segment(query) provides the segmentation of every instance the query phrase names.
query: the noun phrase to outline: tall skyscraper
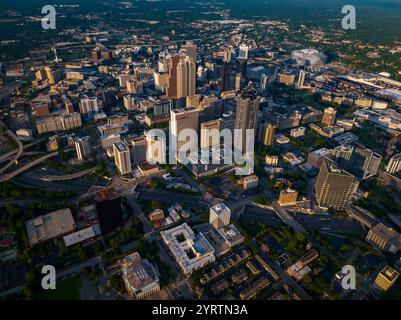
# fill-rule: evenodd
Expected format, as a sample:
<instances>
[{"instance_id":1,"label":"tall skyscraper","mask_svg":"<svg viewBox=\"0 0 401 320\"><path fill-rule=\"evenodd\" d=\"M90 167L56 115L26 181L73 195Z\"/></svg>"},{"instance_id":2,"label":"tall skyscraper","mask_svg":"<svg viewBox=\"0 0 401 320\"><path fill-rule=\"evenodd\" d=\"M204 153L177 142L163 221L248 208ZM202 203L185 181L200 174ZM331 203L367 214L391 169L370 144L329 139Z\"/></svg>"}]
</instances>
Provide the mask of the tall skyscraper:
<instances>
[{"instance_id":1,"label":"tall skyscraper","mask_svg":"<svg viewBox=\"0 0 401 320\"><path fill-rule=\"evenodd\" d=\"M386 171L391 174L394 174L399 172L400 170L401 172L401 153L392 157L386 167Z\"/></svg>"},{"instance_id":2,"label":"tall skyscraper","mask_svg":"<svg viewBox=\"0 0 401 320\"><path fill-rule=\"evenodd\" d=\"M236 65L236 70L237 74L240 74L242 80L246 78L247 68L247 60L242 58L237 58Z\"/></svg>"},{"instance_id":3,"label":"tall skyscraper","mask_svg":"<svg viewBox=\"0 0 401 320\"><path fill-rule=\"evenodd\" d=\"M161 52L159 56L158 63L158 72L161 73L168 73L169 69L168 63L167 56L165 52Z\"/></svg>"},{"instance_id":4,"label":"tall skyscraper","mask_svg":"<svg viewBox=\"0 0 401 320\"><path fill-rule=\"evenodd\" d=\"M305 72L304 70L300 70L298 78L297 87L296 85L297 89L302 89L304 85L305 77Z\"/></svg>"},{"instance_id":5,"label":"tall skyscraper","mask_svg":"<svg viewBox=\"0 0 401 320\"><path fill-rule=\"evenodd\" d=\"M352 155L351 160L349 172L350 172L358 178L361 179L366 179L376 175L379 169L382 158L382 156L376 153L369 149L367 149L356 147Z\"/></svg>"},{"instance_id":6,"label":"tall skyscraper","mask_svg":"<svg viewBox=\"0 0 401 320\"><path fill-rule=\"evenodd\" d=\"M197 59L197 45L192 41L187 41L186 44L186 55L193 59L196 63Z\"/></svg>"},{"instance_id":7,"label":"tall skyscraper","mask_svg":"<svg viewBox=\"0 0 401 320\"><path fill-rule=\"evenodd\" d=\"M107 188L109 189L104 189L96 193L94 197L96 202L96 209L98 216L101 228L102 234L107 234L113 231L117 228L123 226L124 224L123 216L121 206L121 197L119 196L114 188Z\"/></svg>"},{"instance_id":8,"label":"tall skyscraper","mask_svg":"<svg viewBox=\"0 0 401 320\"><path fill-rule=\"evenodd\" d=\"M335 148L331 151L333 160L337 162L342 169L348 171L359 179L366 179L376 175L379 169L382 158L382 156L376 153L371 150L353 146L346 145L342 145Z\"/></svg>"},{"instance_id":9,"label":"tall skyscraper","mask_svg":"<svg viewBox=\"0 0 401 320\"><path fill-rule=\"evenodd\" d=\"M201 137L201 142L200 140L201 148L202 149L209 147L209 148L220 144L220 134L221 122L218 118L217 120L213 120L201 123L200 131Z\"/></svg>"},{"instance_id":10,"label":"tall skyscraper","mask_svg":"<svg viewBox=\"0 0 401 320\"><path fill-rule=\"evenodd\" d=\"M230 88L230 79L231 67L231 63L229 62L224 61L221 67L221 76L220 87L221 91L228 91Z\"/></svg>"},{"instance_id":11,"label":"tall skyscraper","mask_svg":"<svg viewBox=\"0 0 401 320\"><path fill-rule=\"evenodd\" d=\"M231 62L232 58L232 48L226 48L224 51L224 61L229 62Z\"/></svg>"},{"instance_id":12,"label":"tall skyscraper","mask_svg":"<svg viewBox=\"0 0 401 320\"><path fill-rule=\"evenodd\" d=\"M262 74L260 82L260 89L262 93L265 93L266 92L269 81L268 75L264 74Z\"/></svg>"},{"instance_id":13,"label":"tall skyscraper","mask_svg":"<svg viewBox=\"0 0 401 320\"><path fill-rule=\"evenodd\" d=\"M128 174L132 172L131 165L131 160L129 148L127 147L125 143L121 142L115 142L117 143L113 143L113 147L115 163L118 169L122 175Z\"/></svg>"},{"instance_id":14,"label":"tall skyscraper","mask_svg":"<svg viewBox=\"0 0 401 320\"><path fill-rule=\"evenodd\" d=\"M177 66L180 61L180 59L179 55L175 55L170 57L169 56L168 63L169 73L167 82L166 95L169 97L173 98L177 97Z\"/></svg>"},{"instance_id":15,"label":"tall skyscraper","mask_svg":"<svg viewBox=\"0 0 401 320\"><path fill-rule=\"evenodd\" d=\"M80 113L84 115L89 118L92 118L94 114L99 112L99 111L102 107L102 102L96 97L92 97L90 98L86 97L82 99L81 98L79 106L80 112Z\"/></svg>"},{"instance_id":16,"label":"tall skyscraper","mask_svg":"<svg viewBox=\"0 0 401 320\"><path fill-rule=\"evenodd\" d=\"M224 227L230 224L231 211L225 204L221 203L210 208L209 223L213 225L215 229L219 229Z\"/></svg>"},{"instance_id":17,"label":"tall skyscraper","mask_svg":"<svg viewBox=\"0 0 401 320\"><path fill-rule=\"evenodd\" d=\"M322 207L333 208L337 210L344 210L345 204L353 193L355 192L358 185L358 180L353 175L342 169L340 167L337 163L332 160L325 158L322 162L315 186L318 204Z\"/></svg>"},{"instance_id":18,"label":"tall skyscraper","mask_svg":"<svg viewBox=\"0 0 401 320\"><path fill-rule=\"evenodd\" d=\"M96 63L101 60L101 53L100 48L96 47L92 52L92 62L95 63Z\"/></svg>"},{"instance_id":19,"label":"tall skyscraper","mask_svg":"<svg viewBox=\"0 0 401 320\"><path fill-rule=\"evenodd\" d=\"M241 75L241 73L237 73L235 77L235 89L237 92L241 91L243 82Z\"/></svg>"},{"instance_id":20,"label":"tall skyscraper","mask_svg":"<svg viewBox=\"0 0 401 320\"><path fill-rule=\"evenodd\" d=\"M143 81L142 81L135 77L134 77L131 79L127 80L126 84L127 90L128 93L133 94L142 94L143 92Z\"/></svg>"},{"instance_id":21,"label":"tall skyscraper","mask_svg":"<svg viewBox=\"0 0 401 320\"><path fill-rule=\"evenodd\" d=\"M177 66L177 98L184 98L188 96L192 96L195 95L196 81L196 65L193 59L189 57L184 57L186 58L181 58Z\"/></svg>"},{"instance_id":22,"label":"tall skyscraper","mask_svg":"<svg viewBox=\"0 0 401 320\"><path fill-rule=\"evenodd\" d=\"M334 125L336 118L336 111L334 108L330 107L329 107L325 109L324 112L322 120L322 124L327 125L325 126L330 126Z\"/></svg>"},{"instance_id":23,"label":"tall skyscraper","mask_svg":"<svg viewBox=\"0 0 401 320\"><path fill-rule=\"evenodd\" d=\"M242 151L248 150L245 147L254 141L256 131L257 123L257 119L259 107L259 98L256 91L251 82L242 92L239 98L237 103L235 125L235 129L241 129L240 133L242 137L234 137L238 139L234 141L242 141ZM254 129L254 137L248 137L249 141L246 141L246 129ZM238 135L238 132L234 134Z\"/></svg>"},{"instance_id":24,"label":"tall skyscraper","mask_svg":"<svg viewBox=\"0 0 401 320\"><path fill-rule=\"evenodd\" d=\"M270 124L266 124L263 126L262 137L262 142L264 146L272 146L274 142L275 136L276 127L273 125L269 123Z\"/></svg>"},{"instance_id":25,"label":"tall skyscraper","mask_svg":"<svg viewBox=\"0 0 401 320\"><path fill-rule=\"evenodd\" d=\"M90 137L88 136L87 136L80 138L76 138L74 142L77 155L77 157L79 160L83 160L88 157L91 153L91 148Z\"/></svg>"},{"instance_id":26,"label":"tall skyscraper","mask_svg":"<svg viewBox=\"0 0 401 320\"><path fill-rule=\"evenodd\" d=\"M242 59L246 59L246 60L248 59L249 47L247 45L243 44L242 43L239 47L239 51L238 58Z\"/></svg>"},{"instance_id":27,"label":"tall skyscraper","mask_svg":"<svg viewBox=\"0 0 401 320\"><path fill-rule=\"evenodd\" d=\"M182 131L186 129L190 129L198 133L199 129L199 114L200 110L196 108L192 107L176 109L170 111L171 116L170 127L170 148L174 146L176 147L176 157L180 149L184 144L188 143L189 138L187 138L187 141L178 141L179 136ZM192 150L197 149L197 141L192 141L192 145L190 146Z\"/></svg>"},{"instance_id":28,"label":"tall skyscraper","mask_svg":"<svg viewBox=\"0 0 401 320\"><path fill-rule=\"evenodd\" d=\"M146 160L147 148L147 142L145 137L138 137L140 138L133 139L131 143L132 145L132 162L134 165L138 165L141 161L142 162Z\"/></svg>"},{"instance_id":29,"label":"tall skyscraper","mask_svg":"<svg viewBox=\"0 0 401 320\"><path fill-rule=\"evenodd\" d=\"M147 161L151 163L155 163L162 164L166 163L166 141L162 141L157 138L159 137L154 137L150 135L146 135L147 147Z\"/></svg>"}]
</instances>

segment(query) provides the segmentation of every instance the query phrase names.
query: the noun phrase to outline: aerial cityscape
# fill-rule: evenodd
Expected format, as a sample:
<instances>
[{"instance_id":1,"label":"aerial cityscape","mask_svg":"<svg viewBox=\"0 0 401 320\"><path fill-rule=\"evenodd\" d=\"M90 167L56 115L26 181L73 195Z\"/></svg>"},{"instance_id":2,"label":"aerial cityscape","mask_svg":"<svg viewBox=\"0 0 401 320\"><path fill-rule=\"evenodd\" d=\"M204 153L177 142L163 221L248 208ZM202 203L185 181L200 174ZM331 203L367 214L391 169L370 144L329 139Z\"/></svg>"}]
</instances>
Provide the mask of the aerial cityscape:
<instances>
[{"instance_id":1,"label":"aerial cityscape","mask_svg":"<svg viewBox=\"0 0 401 320\"><path fill-rule=\"evenodd\" d=\"M396 0L369 1L223 0L82 0L28 1L16 0L0 4L0 300L142 300L160 301L335 300L401 300L401 3ZM234 314L235 309L214 309L217 314ZM163 314L163 305L153 313Z\"/></svg>"}]
</instances>

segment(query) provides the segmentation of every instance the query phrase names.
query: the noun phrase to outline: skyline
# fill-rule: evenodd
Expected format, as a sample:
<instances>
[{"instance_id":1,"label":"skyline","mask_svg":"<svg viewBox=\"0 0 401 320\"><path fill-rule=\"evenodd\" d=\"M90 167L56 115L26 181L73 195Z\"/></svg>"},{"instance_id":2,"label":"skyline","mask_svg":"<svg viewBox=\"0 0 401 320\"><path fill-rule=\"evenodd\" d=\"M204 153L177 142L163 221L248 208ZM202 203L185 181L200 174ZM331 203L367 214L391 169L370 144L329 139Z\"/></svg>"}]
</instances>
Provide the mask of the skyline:
<instances>
[{"instance_id":1,"label":"skyline","mask_svg":"<svg viewBox=\"0 0 401 320\"><path fill-rule=\"evenodd\" d=\"M0 300L125 300L143 308L148 302L153 314L177 313L188 318L195 312L189 305L195 300L203 315L228 315L256 310L247 300L255 300L255 305L276 300L291 301L363 301L401 300L401 38L401 2L360 0L350 4L345 1L250 0L172 1L56 1L50 5L38 0L24 7L21 1L10 4L0 3Z\"/></svg>"}]
</instances>

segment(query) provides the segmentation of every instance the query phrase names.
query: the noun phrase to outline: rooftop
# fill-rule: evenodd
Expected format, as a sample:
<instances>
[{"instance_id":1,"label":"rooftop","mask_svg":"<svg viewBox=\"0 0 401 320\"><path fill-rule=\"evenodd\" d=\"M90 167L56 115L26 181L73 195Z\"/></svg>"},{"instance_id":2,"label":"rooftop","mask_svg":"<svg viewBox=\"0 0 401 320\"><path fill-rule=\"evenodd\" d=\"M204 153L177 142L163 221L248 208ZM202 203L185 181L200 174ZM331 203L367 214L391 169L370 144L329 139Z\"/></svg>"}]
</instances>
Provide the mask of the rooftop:
<instances>
[{"instance_id":1,"label":"rooftop","mask_svg":"<svg viewBox=\"0 0 401 320\"><path fill-rule=\"evenodd\" d=\"M379 236L387 242L388 242L392 241L401 243L401 236L396 230L392 229L381 223L379 223L370 230Z\"/></svg>"},{"instance_id":2,"label":"rooftop","mask_svg":"<svg viewBox=\"0 0 401 320\"><path fill-rule=\"evenodd\" d=\"M125 257L120 263L124 278L132 287L135 291L139 291L154 283L159 281L159 277L155 268L147 259L141 259L141 258L138 252L136 252Z\"/></svg>"},{"instance_id":3,"label":"rooftop","mask_svg":"<svg viewBox=\"0 0 401 320\"><path fill-rule=\"evenodd\" d=\"M380 275L384 277L390 282L397 278L399 276L399 272L389 266L386 266L380 273Z\"/></svg>"},{"instance_id":4,"label":"rooftop","mask_svg":"<svg viewBox=\"0 0 401 320\"><path fill-rule=\"evenodd\" d=\"M29 220L26 222L26 226L29 242L31 247L39 243L64 235L73 232L75 229L75 223L70 209L65 208Z\"/></svg>"},{"instance_id":5,"label":"rooftop","mask_svg":"<svg viewBox=\"0 0 401 320\"><path fill-rule=\"evenodd\" d=\"M101 233L99 223L94 225L76 232L63 237L63 240L66 247L68 247L93 238L100 235Z\"/></svg>"},{"instance_id":6,"label":"rooftop","mask_svg":"<svg viewBox=\"0 0 401 320\"><path fill-rule=\"evenodd\" d=\"M113 200L119 196L114 188L107 188L109 189L104 189L100 191L95 194L95 201L97 202L101 202L109 200Z\"/></svg>"},{"instance_id":7,"label":"rooftop","mask_svg":"<svg viewBox=\"0 0 401 320\"><path fill-rule=\"evenodd\" d=\"M218 204L210 208L211 211L218 215L222 215L227 213L231 213L231 210L223 203L219 204Z\"/></svg>"},{"instance_id":8,"label":"rooftop","mask_svg":"<svg viewBox=\"0 0 401 320\"><path fill-rule=\"evenodd\" d=\"M119 153L120 152L128 151L128 147L122 142L116 142L112 144L114 145L113 146L118 149Z\"/></svg>"}]
</instances>

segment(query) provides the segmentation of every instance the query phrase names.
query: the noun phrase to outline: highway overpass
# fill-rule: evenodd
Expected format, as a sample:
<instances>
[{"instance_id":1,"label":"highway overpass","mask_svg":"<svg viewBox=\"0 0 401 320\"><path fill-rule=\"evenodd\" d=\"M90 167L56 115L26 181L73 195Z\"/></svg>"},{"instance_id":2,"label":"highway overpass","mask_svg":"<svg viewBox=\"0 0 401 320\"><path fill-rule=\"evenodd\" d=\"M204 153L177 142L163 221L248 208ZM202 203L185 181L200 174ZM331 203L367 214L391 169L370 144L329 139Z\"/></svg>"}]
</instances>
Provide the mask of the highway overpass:
<instances>
[{"instance_id":1,"label":"highway overpass","mask_svg":"<svg viewBox=\"0 0 401 320\"><path fill-rule=\"evenodd\" d=\"M94 166L93 168L81 171L76 173L64 175L42 175L39 177L37 177L41 180L48 181L66 181L76 179L86 175L92 173L96 171L96 169Z\"/></svg>"},{"instance_id":2,"label":"highway overpass","mask_svg":"<svg viewBox=\"0 0 401 320\"><path fill-rule=\"evenodd\" d=\"M20 174L37 165L45 161L50 158L58 155L58 152L53 152L37 159L29 163L18 169L17 169L10 173L5 174L1 176L0 177L0 182L4 182L9 180Z\"/></svg>"}]
</instances>

